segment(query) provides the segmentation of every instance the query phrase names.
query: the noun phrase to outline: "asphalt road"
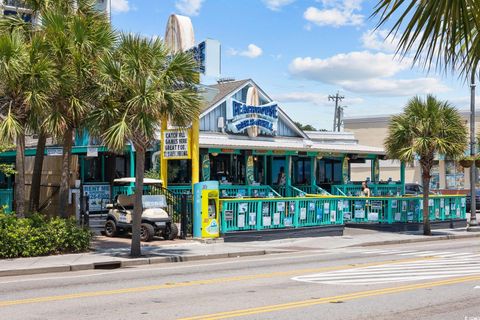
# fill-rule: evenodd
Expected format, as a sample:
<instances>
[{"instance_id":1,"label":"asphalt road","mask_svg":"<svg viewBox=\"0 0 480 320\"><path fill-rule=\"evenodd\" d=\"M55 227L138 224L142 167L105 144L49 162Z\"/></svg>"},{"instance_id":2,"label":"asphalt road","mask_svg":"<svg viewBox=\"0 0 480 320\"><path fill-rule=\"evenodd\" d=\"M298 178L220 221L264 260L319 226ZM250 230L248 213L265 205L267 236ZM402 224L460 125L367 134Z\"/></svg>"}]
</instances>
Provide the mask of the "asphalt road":
<instances>
[{"instance_id":1,"label":"asphalt road","mask_svg":"<svg viewBox=\"0 0 480 320\"><path fill-rule=\"evenodd\" d=\"M325 250L306 250L263 256L146 266L111 270L95 270L69 273L0 278L0 320L29 319L203 319L423 319L480 319L480 255L479 240L471 239L372 247Z\"/></svg>"}]
</instances>

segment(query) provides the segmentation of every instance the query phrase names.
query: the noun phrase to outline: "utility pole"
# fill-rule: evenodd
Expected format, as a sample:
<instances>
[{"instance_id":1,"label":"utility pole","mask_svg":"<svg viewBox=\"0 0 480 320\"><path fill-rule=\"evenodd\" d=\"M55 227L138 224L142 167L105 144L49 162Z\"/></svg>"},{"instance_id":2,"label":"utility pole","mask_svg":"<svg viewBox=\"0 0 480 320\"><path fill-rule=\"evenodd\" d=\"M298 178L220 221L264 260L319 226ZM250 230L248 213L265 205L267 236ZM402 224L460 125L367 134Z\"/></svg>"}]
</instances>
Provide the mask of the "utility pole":
<instances>
[{"instance_id":1,"label":"utility pole","mask_svg":"<svg viewBox=\"0 0 480 320\"><path fill-rule=\"evenodd\" d=\"M470 168L470 191L471 203L470 207L471 211L469 224L466 231L480 231L476 217L476 184L477 176L476 171L475 160ZM471 87L471 95L470 126L470 153L473 159L476 154L475 122L476 121L475 106L475 89L476 85L475 80L475 76L476 66L472 69L470 89Z\"/></svg>"},{"instance_id":2,"label":"utility pole","mask_svg":"<svg viewBox=\"0 0 480 320\"><path fill-rule=\"evenodd\" d=\"M343 123L344 115L344 109L348 106L338 106L337 115L337 131L340 132Z\"/></svg>"},{"instance_id":3,"label":"utility pole","mask_svg":"<svg viewBox=\"0 0 480 320\"><path fill-rule=\"evenodd\" d=\"M339 102L341 102L344 98L344 96L340 96L338 92L337 92L335 96L331 95L329 95L328 100L330 101L334 101L335 103L335 110L334 115L333 130L334 132L337 131L337 127L339 132L340 130L340 119L339 114L340 116L339 109Z\"/></svg>"}]
</instances>

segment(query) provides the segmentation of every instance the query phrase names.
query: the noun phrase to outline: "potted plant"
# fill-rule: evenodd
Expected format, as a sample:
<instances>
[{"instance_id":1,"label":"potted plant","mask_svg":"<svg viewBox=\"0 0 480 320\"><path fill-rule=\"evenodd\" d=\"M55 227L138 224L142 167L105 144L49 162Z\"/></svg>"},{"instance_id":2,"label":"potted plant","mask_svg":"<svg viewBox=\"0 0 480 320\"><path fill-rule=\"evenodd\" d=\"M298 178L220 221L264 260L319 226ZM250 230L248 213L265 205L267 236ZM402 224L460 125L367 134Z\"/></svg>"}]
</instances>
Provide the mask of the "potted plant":
<instances>
[{"instance_id":1,"label":"potted plant","mask_svg":"<svg viewBox=\"0 0 480 320\"><path fill-rule=\"evenodd\" d=\"M471 167L473 163L476 160L471 156L465 156L459 160L460 165L465 168L467 168Z\"/></svg>"}]
</instances>

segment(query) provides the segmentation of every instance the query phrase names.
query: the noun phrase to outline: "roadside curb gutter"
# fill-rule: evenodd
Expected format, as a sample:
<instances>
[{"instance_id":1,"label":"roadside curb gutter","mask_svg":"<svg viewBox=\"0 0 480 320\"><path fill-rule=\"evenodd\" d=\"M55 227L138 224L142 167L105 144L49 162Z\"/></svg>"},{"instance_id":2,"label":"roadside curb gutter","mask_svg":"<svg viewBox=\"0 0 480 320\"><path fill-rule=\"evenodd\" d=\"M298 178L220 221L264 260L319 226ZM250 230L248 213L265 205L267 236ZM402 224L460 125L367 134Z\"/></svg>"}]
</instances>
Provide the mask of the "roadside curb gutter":
<instances>
[{"instance_id":1,"label":"roadside curb gutter","mask_svg":"<svg viewBox=\"0 0 480 320\"><path fill-rule=\"evenodd\" d=\"M251 256L257 256L275 253L275 251L259 250L254 251L250 251L232 252L213 254L188 255L184 256L153 256L141 258L124 258L120 259L116 258L109 260L98 262L88 263L70 264L50 266L31 268L4 270L0 270L0 277L42 274L45 273L55 273L75 271L80 271L98 269L113 269L153 264L182 262L197 261L215 259L231 258Z\"/></svg>"},{"instance_id":2,"label":"roadside curb gutter","mask_svg":"<svg viewBox=\"0 0 480 320\"><path fill-rule=\"evenodd\" d=\"M456 240L461 239L476 238L480 237L480 233L471 233L473 234L457 235L440 235L436 236L434 235L430 237L424 237L416 239L415 238L407 239L392 240L380 241L368 242L357 244L347 246L349 247L356 247L360 246L361 247L376 246L385 245L400 244L411 243L426 242L446 240Z\"/></svg>"}]
</instances>

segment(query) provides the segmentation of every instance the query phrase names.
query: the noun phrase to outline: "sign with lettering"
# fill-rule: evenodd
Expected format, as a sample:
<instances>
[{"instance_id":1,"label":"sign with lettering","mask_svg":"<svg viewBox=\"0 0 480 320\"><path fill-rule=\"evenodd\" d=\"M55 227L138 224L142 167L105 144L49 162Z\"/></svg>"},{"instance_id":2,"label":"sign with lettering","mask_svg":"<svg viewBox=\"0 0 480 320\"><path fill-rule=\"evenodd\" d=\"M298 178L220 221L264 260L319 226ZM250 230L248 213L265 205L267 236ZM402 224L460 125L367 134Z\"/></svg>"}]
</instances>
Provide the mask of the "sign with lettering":
<instances>
[{"instance_id":1,"label":"sign with lettering","mask_svg":"<svg viewBox=\"0 0 480 320\"><path fill-rule=\"evenodd\" d=\"M95 212L102 211L106 209L106 205L110 202L110 185L83 185L83 192L86 197L88 194L89 210L91 212Z\"/></svg>"},{"instance_id":2,"label":"sign with lettering","mask_svg":"<svg viewBox=\"0 0 480 320\"><path fill-rule=\"evenodd\" d=\"M190 150L190 138L188 129L177 129L175 130L166 130L163 132L162 149L163 155L165 159L191 159Z\"/></svg>"},{"instance_id":3,"label":"sign with lettering","mask_svg":"<svg viewBox=\"0 0 480 320\"><path fill-rule=\"evenodd\" d=\"M274 102L258 106L251 106L233 99L229 99L227 102L227 130L233 133L242 133L247 129L253 127L259 128L260 132L269 135L275 135L277 130L278 116L278 104Z\"/></svg>"}]
</instances>

